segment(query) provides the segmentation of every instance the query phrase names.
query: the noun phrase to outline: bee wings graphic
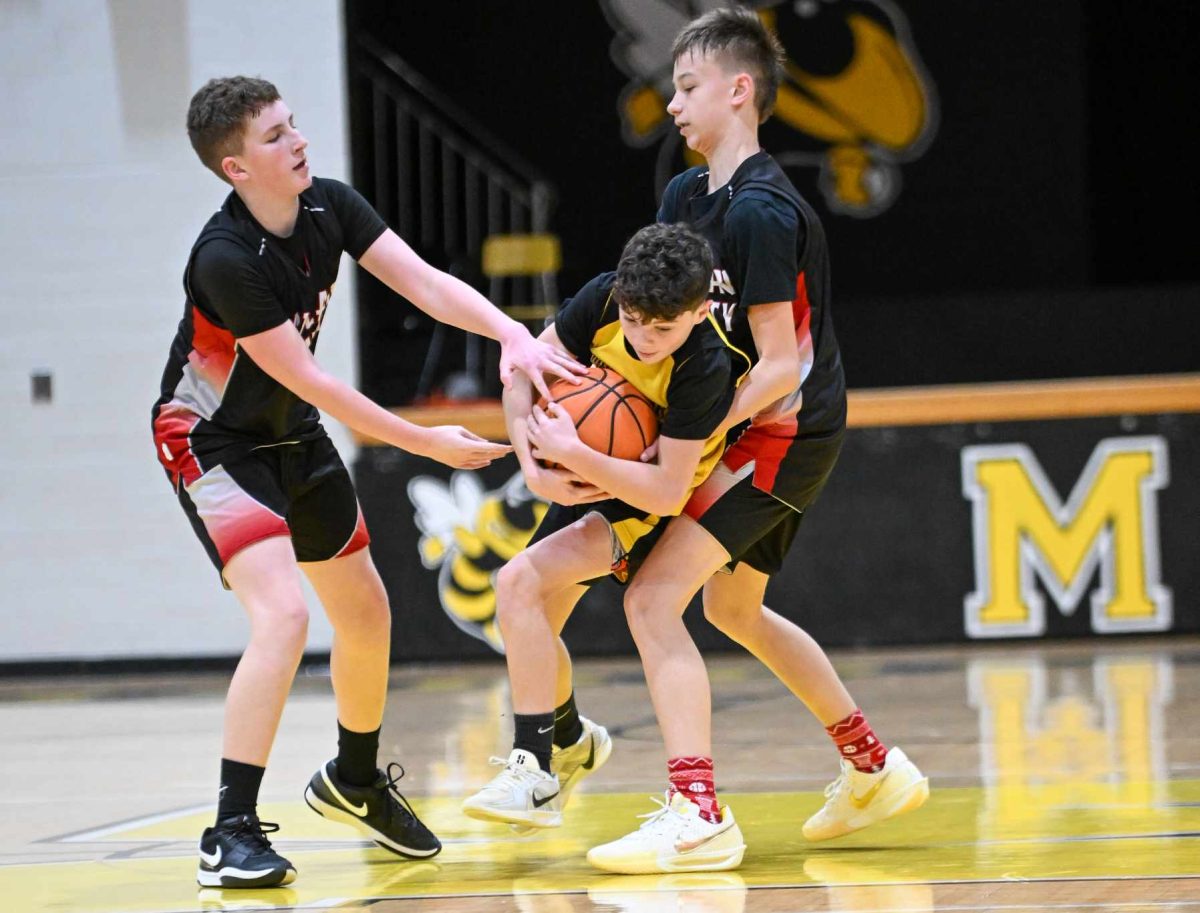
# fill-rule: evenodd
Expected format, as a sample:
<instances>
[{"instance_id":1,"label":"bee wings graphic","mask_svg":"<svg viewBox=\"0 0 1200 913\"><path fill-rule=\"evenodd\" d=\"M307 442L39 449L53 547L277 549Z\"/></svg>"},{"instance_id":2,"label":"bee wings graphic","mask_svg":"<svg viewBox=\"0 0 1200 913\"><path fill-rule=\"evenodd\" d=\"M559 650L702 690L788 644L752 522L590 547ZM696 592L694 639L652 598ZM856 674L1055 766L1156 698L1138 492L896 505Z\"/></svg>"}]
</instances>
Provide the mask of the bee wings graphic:
<instances>
[{"instance_id":1,"label":"bee wings graphic","mask_svg":"<svg viewBox=\"0 0 1200 913\"><path fill-rule=\"evenodd\" d=\"M441 564L452 545L456 528L472 529L484 498L484 489L478 478L473 473L455 472L448 484L430 476L420 476L411 480L407 487L408 496L416 509L414 521L421 534L419 549L422 562L427 568L434 568Z\"/></svg>"},{"instance_id":2,"label":"bee wings graphic","mask_svg":"<svg viewBox=\"0 0 1200 913\"><path fill-rule=\"evenodd\" d=\"M673 65L671 50L675 35L691 20L709 10L725 5L728 0L698 0L694 3L675 0L600 0L602 10L615 33L610 52L613 62L633 80L623 92L621 108L626 140L636 146L648 145L658 136L659 128L666 125L665 105L673 93Z\"/></svg>"}]
</instances>

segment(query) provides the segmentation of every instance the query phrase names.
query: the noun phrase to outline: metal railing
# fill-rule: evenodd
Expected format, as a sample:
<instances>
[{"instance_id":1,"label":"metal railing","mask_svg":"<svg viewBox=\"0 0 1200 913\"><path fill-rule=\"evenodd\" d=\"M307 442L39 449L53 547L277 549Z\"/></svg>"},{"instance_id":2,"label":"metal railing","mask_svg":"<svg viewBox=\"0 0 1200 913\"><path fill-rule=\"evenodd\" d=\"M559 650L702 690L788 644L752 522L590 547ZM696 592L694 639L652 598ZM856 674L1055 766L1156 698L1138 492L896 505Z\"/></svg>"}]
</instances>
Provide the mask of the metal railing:
<instances>
[{"instance_id":1,"label":"metal railing","mask_svg":"<svg viewBox=\"0 0 1200 913\"><path fill-rule=\"evenodd\" d=\"M483 286L479 271L483 243L488 236L547 232L556 200L553 187L515 153L391 50L366 33L351 37L350 71L352 104L358 105L359 123L371 124L366 148L358 148L357 187L370 200L383 218L429 261L478 286ZM418 398L430 391L446 341L447 331L436 327L417 387ZM504 300L493 301L499 306L527 304L537 295L534 277L515 277L506 283ZM484 342L468 334L465 352L465 373L482 381Z\"/></svg>"}]
</instances>

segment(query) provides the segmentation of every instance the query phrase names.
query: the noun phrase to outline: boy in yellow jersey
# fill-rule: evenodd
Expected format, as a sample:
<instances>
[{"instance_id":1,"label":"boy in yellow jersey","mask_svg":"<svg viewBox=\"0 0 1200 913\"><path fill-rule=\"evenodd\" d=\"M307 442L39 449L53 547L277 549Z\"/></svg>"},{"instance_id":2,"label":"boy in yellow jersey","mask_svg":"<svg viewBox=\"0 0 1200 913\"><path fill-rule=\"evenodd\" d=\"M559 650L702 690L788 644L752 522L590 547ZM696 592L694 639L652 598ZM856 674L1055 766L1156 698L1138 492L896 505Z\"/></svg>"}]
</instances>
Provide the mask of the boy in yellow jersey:
<instances>
[{"instance_id":1,"label":"boy in yellow jersey","mask_svg":"<svg viewBox=\"0 0 1200 913\"><path fill-rule=\"evenodd\" d=\"M738 384L749 368L749 358L730 346L709 313L708 291L712 273L711 251L705 239L682 225L656 224L641 229L627 244L615 273L601 274L566 303L540 338L578 358L614 369L662 410L657 462L620 461L581 443L570 416L552 403L545 412L533 405L530 385L517 380L503 399L510 438L532 492L553 503L527 548L500 570L496 580L497 614L505 644L515 720L514 747L502 770L486 787L466 800L462 809L471 817L527 827L554 827L561 824L563 806L575 784L606 761L612 745L605 730L576 713L572 692L570 659L557 634L589 584L609 574L626 583L650 550L667 517L678 514L692 492L715 467L724 449L723 424ZM740 857L743 843L731 814L718 825L722 850ZM538 460L557 463L566 469L546 469Z\"/></svg>"},{"instance_id":2,"label":"boy in yellow jersey","mask_svg":"<svg viewBox=\"0 0 1200 913\"><path fill-rule=\"evenodd\" d=\"M728 449L678 517L673 517L624 597L625 615L642 661L669 763L665 806L628 835L589 850L588 861L602 870L623 873L697 871L724 867L722 858L705 856L692 837L695 815L718 823L722 817L714 780L710 685L703 660L682 619L689 602L702 589L705 617L769 668L822 724L840 758L840 775L825 791L825 805L798 828L809 841L829 840L915 809L928 799L929 782L902 749L877 735L819 644L789 618L763 605L769 578L781 569L803 517L819 496L836 463L847 423L845 381L833 322L830 255L821 219L758 141L758 126L769 118L784 74L782 47L754 9L733 5L705 13L679 31L672 48L674 94L666 108L688 148L705 161L675 177L664 190L658 220L690 225L710 242L715 267L711 307L732 345L752 358L753 367L738 389L723 427L731 430Z\"/></svg>"}]
</instances>

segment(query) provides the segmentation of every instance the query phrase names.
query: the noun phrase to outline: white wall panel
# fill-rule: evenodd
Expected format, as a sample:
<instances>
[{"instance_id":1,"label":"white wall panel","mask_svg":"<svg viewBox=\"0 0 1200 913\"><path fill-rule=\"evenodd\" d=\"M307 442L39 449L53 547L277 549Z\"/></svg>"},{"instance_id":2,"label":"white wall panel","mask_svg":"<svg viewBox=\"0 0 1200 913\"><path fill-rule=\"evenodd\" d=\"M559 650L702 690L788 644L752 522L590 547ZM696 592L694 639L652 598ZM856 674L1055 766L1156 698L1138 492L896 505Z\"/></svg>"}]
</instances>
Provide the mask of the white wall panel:
<instances>
[{"instance_id":1,"label":"white wall panel","mask_svg":"<svg viewBox=\"0 0 1200 913\"><path fill-rule=\"evenodd\" d=\"M0 660L238 654L246 631L234 598L223 590L155 461L148 421L169 344L182 311L181 273L191 242L229 189L198 164L183 127L189 95L212 75L261 75L277 84L309 139L314 174L348 177L341 13L337 0L237 3L226 0L13 0L0 6L0 253L0 617ZM355 380L351 262L346 259L317 353L321 362L345 380ZM44 367L53 373L54 397L50 404L31 403L30 372ZM310 647L327 650L331 631L313 600ZM348 463L352 444L340 425L326 423Z\"/></svg>"}]
</instances>

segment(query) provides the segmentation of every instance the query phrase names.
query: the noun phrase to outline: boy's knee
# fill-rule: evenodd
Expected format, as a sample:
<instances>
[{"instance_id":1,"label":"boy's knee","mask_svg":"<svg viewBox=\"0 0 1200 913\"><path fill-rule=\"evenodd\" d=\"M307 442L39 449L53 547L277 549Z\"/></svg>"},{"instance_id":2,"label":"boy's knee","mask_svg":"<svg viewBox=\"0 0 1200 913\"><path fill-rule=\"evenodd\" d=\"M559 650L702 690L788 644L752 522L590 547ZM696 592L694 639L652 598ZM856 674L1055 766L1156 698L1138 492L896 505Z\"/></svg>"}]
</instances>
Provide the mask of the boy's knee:
<instances>
[{"instance_id":1,"label":"boy's knee","mask_svg":"<svg viewBox=\"0 0 1200 913\"><path fill-rule=\"evenodd\" d=\"M293 602L276 606L255 615L251 637L272 646L278 651L288 653L302 651L306 643L309 614L307 606L301 598Z\"/></svg>"},{"instance_id":2,"label":"boy's knee","mask_svg":"<svg viewBox=\"0 0 1200 913\"><path fill-rule=\"evenodd\" d=\"M624 596L623 605L628 625L635 638L642 632L653 627L654 615L654 600L651 595L649 588L639 585L636 579L627 586Z\"/></svg>"},{"instance_id":3,"label":"boy's knee","mask_svg":"<svg viewBox=\"0 0 1200 913\"><path fill-rule=\"evenodd\" d=\"M528 574L527 562L523 560L522 556L518 555L506 563L498 570L495 583L495 589L498 599L517 594L525 587Z\"/></svg>"},{"instance_id":4,"label":"boy's knee","mask_svg":"<svg viewBox=\"0 0 1200 913\"><path fill-rule=\"evenodd\" d=\"M389 602L385 593L379 596L367 599L360 605L359 609L353 616L353 631L341 631L342 636L357 636L366 640L389 642L392 616Z\"/></svg>"},{"instance_id":5,"label":"boy's knee","mask_svg":"<svg viewBox=\"0 0 1200 913\"><path fill-rule=\"evenodd\" d=\"M518 555L502 566L496 575L495 589L497 604L497 615L502 624L507 619L511 619L532 608L538 592L536 575L530 563L522 555Z\"/></svg>"},{"instance_id":6,"label":"boy's knee","mask_svg":"<svg viewBox=\"0 0 1200 913\"><path fill-rule=\"evenodd\" d=\"M706 620L732 639L738 641L757 623L761 615L761 605L734 599L713 599L706 592L703 602L703 609Z\"/></svg>"}]
</instances>

